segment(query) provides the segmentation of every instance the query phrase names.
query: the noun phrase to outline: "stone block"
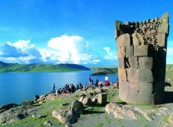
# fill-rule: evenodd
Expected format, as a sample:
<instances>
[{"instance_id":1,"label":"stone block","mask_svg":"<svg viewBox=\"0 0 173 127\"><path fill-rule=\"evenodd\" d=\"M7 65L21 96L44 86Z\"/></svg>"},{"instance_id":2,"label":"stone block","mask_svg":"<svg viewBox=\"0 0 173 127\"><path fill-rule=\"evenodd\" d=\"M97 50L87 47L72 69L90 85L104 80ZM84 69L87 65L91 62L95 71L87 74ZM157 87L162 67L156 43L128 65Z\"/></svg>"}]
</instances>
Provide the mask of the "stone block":
<instances>
[{"instance_id":1,"label":"stone block","mask_svg":"<svg viewBox=\"0 0 173 127\"><path fill-rule=\"evenodd\" d=\"M144 82L151 83L154 81L152 71L149 69L139 69L139 78L140 82Z\"/></svg>"},{"instance_id":2,"label":"stone block","mask_svg":"<svg viewBox=\"0 0 173 127\"><path fill-rule=\"evenodd\" d=\"M115 38L118 38L122 33L123 35L123 31L121 29L122 22L120 21L116 21L115 23L116 27Z\"/></svg>"},{"instance_id":3,"label":"stone block","mask_svg":"<svg viewBox=\"0 0 173 127\"><path fill-rule=\"evenodd\" d=\"M75 100L74 100L71 105L71 108L72 112L78 113L82 113L83 111L83 103L79 101Z\"/></svg>"},{"instance_id":4,"label":"stone block","mask_svg":"<svg viewBox=\"0 0 173 127\"><path fill-rule=\"evenodd\" d=\"M120 80L127 81L127 78L126 69L120 68L118 68L118 76Z\"/></svg>"},{"instance_id":5,"label":"stone block","mask_svg":"<svg viewBox=\"0 0 173 127\"><path fill-rule=\"evenodd\" d=\"M97 96L97 100L99 104L106 104L107 102L107 94L98 94Z\"/></svg>"},{"instance_id":6,"label":"stone block","mask_svg":"<svg viewBox=\"0 0 173 127\"><path fill-rule=\"evenodd\" d=\"M121 81L123 82L119 85L119 95L120 99L124 100L122 101L127 101L127 98L129 94L128 95L129 91L129 82L125 81Z\"/></svg>"},{"instance_id":7,"label":"stone block","mask_svg":"<svg viewBox=\"0 0 173 127\"><path fill-rule=\"evenodd\" d=\"M133 57L134 53L134 47L132 46L126 46L126 57Z\"/></svg>"},{"instance_id":8,"label":"stone block","mask_svg":"<svg viewBox=\"0 0 173 127\"><path fill-rule=\"evenodd\" d=\"M126 54L125 49L125 47L118 47L118 57L122 57L120 58L125 57L125 52Z\"/></svg>"},{"instance_id":9,"label":"stone block","mask_svg":"<svg viewBox=\"0 0 173 127\"><path fill-rule=\"evenodd\" d=\"M168 34L169 32L169 27L168 23L163 23L159 26L158 31L158 33L164 33Z\"/></svg>"},{"instance_id":10,"label":"stone block","mask_svg":"<svg viewBox=\"0 0 173 127\"><path fill-rule=\"evenodd\" d=\"M136 57L130 57L128 58L129 62L131 68L138 68L138 58Z\"/></svg>"},{"instance_id":11,"label":"stone block","mask_svg":"<svg viewBox=\"0 0 173 127\"><path fill-rule=\"evenodd\" d=\"M128 68L127 71L127 80L131 82L138 82L139 80L139 69L133 68Z\"/></svg>"},{"instance_id":12,"label":"stone block","mask_svg":"<svg viewBox=\"0 0 173 127\"><path fill-rule=\"evenodd\" d=\"M144 40L142 35L139 33L133 33L132 35L133 41L133 45L137 45L144 44Z\"/></svg>"},{"instance_id":13,"label":"stone block","mask_svg":"<svg viewBox=\"0 0 173 127\"><path fill-rule=\"evenodd\" d=\"M134 56L148 56L149 52L148 53L149 48L148 45L142 45L138 46L134 46Z\"/></svg>"},{"instance_id":14,"label":"stone block","mask_svg":"<svg viewBox=\"0 0 173 127\"><path fill-rule=\"evenodd\" d=\"M127 101L129 103L133 104L137 104L138 102L138 98L139 92L131 90L130 90L128 94Z\"/></svg>"},{"instance_id":15,"label":"stone block","mask_svg":"<svg viewBox=\"0 0 173 127\"><path fill-rule=\"evenodd\" d=\"M150 94L140 93L138 95L138 104L153 104L153 97L154 99L153 94Z\"/></svg>"},{"instance_id":16,"label":"stone block","mask_svg":"<svg viewBox=\"0 0 173 127\"><path fill-rule=\"evenodd\" d=\"M139 86L140 82L139 81L135 81L133 82L129 82L130 91L139 92Z\"/></svg>"},{"instance_id":17,"label":"stone block","mask_svg":"<svg viewBox=\"0 0 173 127\"><path fill-rule=\"evenodd\" d=\"M126 65L125 61L125 57L119 57L118 60L118 66L121 68L125 68L125 63Z\"/></svg>"},{"instance_id":18,"label":"stone block","mask_svg":"<svg viewBox=\"0 0 173 127\"><path fill-rule=\"evenodd\" d=\"M153 65L153 58L151 57L138 57L139 64L139 68L143 68L146 69L144 68L148 69L152 69Z\"/></svg>"},{"instance_id":19,"label":"stone block","mask_svg":"<svg viewBox=\"0 0 173 127\"><path fill-rule=\"evenodd\" d=\"M153 92L153 83L141 82L139 84L139 90L140 94L146 94L146 95L154 93Z\"/></svg>"},{"instance_id":20,"label":"stone block","mask_svg":"<svg viewBox=\"0 0 173 127\"><path fill-rule=\"evenodd\" d=\"M169 14L168 13L164 13L161 18L162 23L168 23L169 19Z\"/></svg>"},{"instance_id":21,"label":"stone block","mask_svg":"<svg viewBox=\"0 0 173 127\"><path fill-rule=\"evenodd\" d=\"M166 41L166 34L164 33L158 33L157 36L157 44L161 47L165 47Z\"/></svg>"},{"instance_id":22,"label":"stone block","mask_svg":"<svg viewBox=\"0 0 173 127\"><path fill-rule=\"evenodd\" d=\"M126 33L127 34L120 35L117 39L117 41L118 47L122 47L129 46L131 45L130 36L130 34Z\"/></svg>"}]
</instances>

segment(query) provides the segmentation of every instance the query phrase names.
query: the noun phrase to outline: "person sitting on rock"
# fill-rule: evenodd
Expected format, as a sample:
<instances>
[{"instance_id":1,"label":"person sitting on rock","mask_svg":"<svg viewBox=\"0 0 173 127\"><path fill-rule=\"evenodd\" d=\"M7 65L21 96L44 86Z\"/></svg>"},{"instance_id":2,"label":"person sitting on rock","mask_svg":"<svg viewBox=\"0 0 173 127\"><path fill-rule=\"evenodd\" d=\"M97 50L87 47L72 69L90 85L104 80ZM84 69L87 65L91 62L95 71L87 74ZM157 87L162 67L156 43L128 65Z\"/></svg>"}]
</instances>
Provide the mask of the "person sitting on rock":
<instances>
[{"instance_id":1,"label":"person sitting on rock","mask_svg":"<svg viewBox=\"0 0 173 127\"><path fill-rule=\"evenodd\" d=\"M77 83L76 90L80 89L79 83L78 85Z\"/></svg>"},{"instance_id":2,"label":"person sitting on rock","mask_svg":"<svg viewBox=\"0 0 173 127\"><path fill-rule=\"evenodd\" d=\"M83 87L83 86L80 82L79 86L82 91Z\"/></svg>"}]
</instances>

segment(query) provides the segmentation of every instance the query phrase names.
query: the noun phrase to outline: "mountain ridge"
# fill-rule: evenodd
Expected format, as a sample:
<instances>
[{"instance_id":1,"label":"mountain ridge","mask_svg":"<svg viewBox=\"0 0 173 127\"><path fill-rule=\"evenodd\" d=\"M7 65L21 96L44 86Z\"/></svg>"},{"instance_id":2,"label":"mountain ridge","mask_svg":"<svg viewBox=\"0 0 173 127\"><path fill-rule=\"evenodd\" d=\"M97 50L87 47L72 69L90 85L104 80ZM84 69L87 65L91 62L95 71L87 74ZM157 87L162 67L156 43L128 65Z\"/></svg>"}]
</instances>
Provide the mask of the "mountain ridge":
<instances>
[{"instance_id":1,"label":"mountain ridge","mask_svg":"<svg viewBox=\"0 0 173 127\"><path fill-rule=\"evenodd\" d=\"M68 64L70 63L64 64L58 64L54 65L50 64L36 64L38 63L32 64L26 64L10 63L5 63L0 61L0 72L60 72L75 71L90 70L90 69L82 65L76 64Z\"/></svg>"}]
</instances>

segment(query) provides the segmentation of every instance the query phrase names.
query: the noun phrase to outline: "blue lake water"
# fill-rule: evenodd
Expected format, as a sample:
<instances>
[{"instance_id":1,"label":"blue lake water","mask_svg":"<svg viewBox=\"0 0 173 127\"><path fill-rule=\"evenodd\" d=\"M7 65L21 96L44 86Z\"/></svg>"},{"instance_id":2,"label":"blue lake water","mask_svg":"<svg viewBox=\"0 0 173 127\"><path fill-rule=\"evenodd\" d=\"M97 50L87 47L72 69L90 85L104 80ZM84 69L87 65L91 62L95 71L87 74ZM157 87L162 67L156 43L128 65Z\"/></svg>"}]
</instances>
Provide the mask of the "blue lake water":
<instances>
[{"instance_id":1,"label":"blue lake water","mask_svg":"<svg viewBox=\"0 0 173 127\"><path fill-rule=\"evenodd\" d=\"M82 71L78 72L62 72L58 73L50 72L52 73L42 72L32 72L28 73L18 72L0 73L0 105L2 105L10 103L16 103L20 104L23 100L30 100L34 99L34 96L48 93L52 90L52 84L55 83L56 88L63 87L65 83L66 84L70 84L73 83L76 87L76 84L80 82L84 85L88 83L88 81L89 75L93 72L89 71ZM100 81L104 81L104 76L91 76L95 83L96 79L98 79ZM109 81L116 82L117 76L118 75L109 75Z\"/></svg>"}]
</instances>

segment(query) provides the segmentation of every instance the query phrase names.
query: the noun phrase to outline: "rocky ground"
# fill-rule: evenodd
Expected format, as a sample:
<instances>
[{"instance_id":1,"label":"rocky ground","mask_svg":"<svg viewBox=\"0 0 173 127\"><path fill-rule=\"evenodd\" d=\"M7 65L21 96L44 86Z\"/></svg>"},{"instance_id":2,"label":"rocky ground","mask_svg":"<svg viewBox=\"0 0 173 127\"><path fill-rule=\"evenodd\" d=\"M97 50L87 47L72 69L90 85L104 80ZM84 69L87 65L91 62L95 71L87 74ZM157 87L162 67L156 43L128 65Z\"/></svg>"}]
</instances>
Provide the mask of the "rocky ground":
<instances>
[{"instance_id":1,"label":"rocky ground","mask_svg":"<svg viewBox=\"0 0 173 127\"><path fill-rule=\"evenodd\" d=\"M81 91L79 90L72 94L65 94L57 96L54 94L48 94L39 96L33 101L23 101L22 105L12 104L5 105L0 107L0 126L9 127L40 127L44 126L61 127L67 126L68 127L72 126L73 127L173 127L173 87L171 83L166 87L165 100L165 104L157 105L133 105L127 104L121 101L118 97L118 89L114 85L100 89L98 88L87 88Z\"/></svg>"}]
</instances>

